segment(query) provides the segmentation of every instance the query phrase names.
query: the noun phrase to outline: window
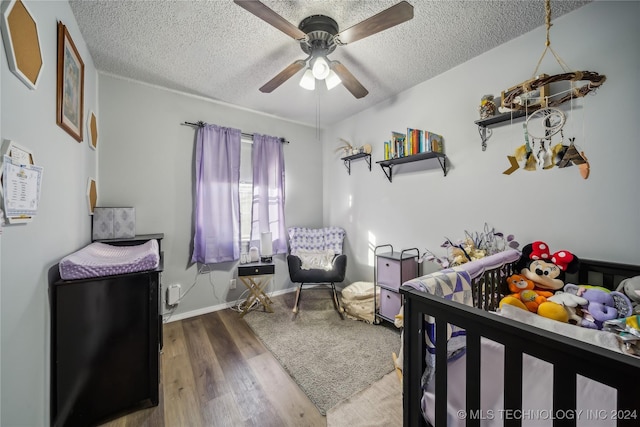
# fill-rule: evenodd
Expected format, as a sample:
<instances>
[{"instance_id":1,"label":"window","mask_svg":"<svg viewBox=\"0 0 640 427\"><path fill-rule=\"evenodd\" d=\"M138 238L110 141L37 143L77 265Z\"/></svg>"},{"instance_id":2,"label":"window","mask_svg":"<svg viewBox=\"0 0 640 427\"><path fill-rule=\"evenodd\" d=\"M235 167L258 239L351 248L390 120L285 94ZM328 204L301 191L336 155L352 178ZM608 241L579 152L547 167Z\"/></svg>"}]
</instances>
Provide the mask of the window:
<instances>
[{"instance_id":1,"label":"window","mask_svg":"<svg viewBox=\"0 0 640 427\"><path fill-rule=\"evenodd\" d=\"M252 182L241 181L239 185L240 215L241 244L246 245L250 241L252 204Z\"/></svg>"},{"instance_id":2,"label":"window","mask_svg":"<svg viewBox=\"0 0 640 427\"><path fill-rule=\"evenodd\" d=\"M259 134L255 143L256 135L251 139L243 138L240 151L240 181L239 188L241 253L248 252L250 246L261 246L260 236L263 231L272 231L273 254L286 253L287 247L286 230L284 224L284 162L282 144L277 138ZM260 175L254 175L254 169L253 160L255 156L268 164L256 169Z\"/></svg>"},{"instance_id":3,"label":"window","mask_svg":"<svg viewBox=\"0 0 640 427\"><path fill-rule=\"evenodd\" d=\"M241 245L245 252L248 252L252 223L252 191L253 187L252 170L252 140L242 136L241 145L240 174L239 194L240 204L240 221Z\"/></svg>"}]
</instances>

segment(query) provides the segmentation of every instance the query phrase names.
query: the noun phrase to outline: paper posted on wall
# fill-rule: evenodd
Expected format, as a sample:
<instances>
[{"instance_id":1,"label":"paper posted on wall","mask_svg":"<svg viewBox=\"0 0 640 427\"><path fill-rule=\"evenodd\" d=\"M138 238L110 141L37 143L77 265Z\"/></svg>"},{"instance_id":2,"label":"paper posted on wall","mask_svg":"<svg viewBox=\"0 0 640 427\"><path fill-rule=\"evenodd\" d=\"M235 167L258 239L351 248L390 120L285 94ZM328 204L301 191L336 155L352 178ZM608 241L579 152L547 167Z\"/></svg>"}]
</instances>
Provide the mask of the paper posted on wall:
<instances>
[{"instance_id":1,"label":"paper posted on wall","mask_svg":"<svg viewBox=\"0 0 640 427\"><path fill-rule=\"evenodd\" d=\"M41 189L41 184L43 168L39 166L27 164L22 164L15 159L7 155L4 155L3 162L3 189L4 209L7 217L33 216L37 214L38 207Z\"/></svg>"}]
</instances>

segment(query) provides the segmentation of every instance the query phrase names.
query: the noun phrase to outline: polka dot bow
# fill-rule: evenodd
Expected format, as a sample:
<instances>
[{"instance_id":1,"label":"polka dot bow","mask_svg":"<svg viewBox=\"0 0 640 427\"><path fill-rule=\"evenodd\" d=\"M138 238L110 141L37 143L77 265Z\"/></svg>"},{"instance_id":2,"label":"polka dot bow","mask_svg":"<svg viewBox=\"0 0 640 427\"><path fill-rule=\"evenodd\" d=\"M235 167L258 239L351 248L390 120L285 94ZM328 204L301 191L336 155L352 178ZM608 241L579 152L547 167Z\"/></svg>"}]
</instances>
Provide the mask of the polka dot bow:
<instances>
[{"instance_id":1,"label":"polka dot bow","mask_svg":"<svg viewBox=\"0 0 640 427\"><path fill-rule=\"evenodd\" d=\"M559 267L564 272L568 266L573 260L574 256L571 252L564 250L559 251L551 255L547 244L541 241L537 241L532 244L532 251L529 257L532 260L547 260L553 263Z\"/></svg>"}]
</instances>

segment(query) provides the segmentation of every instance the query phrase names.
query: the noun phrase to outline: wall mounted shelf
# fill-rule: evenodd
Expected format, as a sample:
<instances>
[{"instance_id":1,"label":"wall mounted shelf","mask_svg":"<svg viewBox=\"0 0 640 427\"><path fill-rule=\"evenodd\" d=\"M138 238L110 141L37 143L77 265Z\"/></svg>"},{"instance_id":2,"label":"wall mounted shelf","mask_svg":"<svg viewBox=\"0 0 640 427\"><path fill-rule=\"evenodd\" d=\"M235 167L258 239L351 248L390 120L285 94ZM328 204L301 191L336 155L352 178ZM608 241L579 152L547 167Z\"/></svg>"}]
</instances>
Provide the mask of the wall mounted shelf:
<instances>
[{"instance_id":1,"label":"wall mounted shelf","mask_svg":"<svg viewBox=\"0 0 640 427\"><path fill-rule=\"evenodd\" d=\"M442 153L432 152L425 152L408 156L375 162L380 165L383 171L390 182L392 182L393 170L393 166L395 165L430 159L437 158L445 176L447 175L446 162L446 155Z\"/></svg>"},{"instance_id":2,"label":"wall mounted shelf","mask_svg":"<svg viewBox=\"0 0 640 427\"><path fill-rule=\"evenodd\" d=\"M343 160L344 164L348 171L349 176L350 175L351 169L351 161L359 159L364 158L368 165L369 171L371 171L371 154L367 153L360 153L348 156L347 156L340 159Z\"/></svg>"},{"instance_id":3,"label":"wall mounted shelf","mask_svg":"<svg viewBox=\"0 0 640 427\"><path fill-rule=\"evenodd\" d=\"M481 138L482 146L482 151L486 150L486 146L487 141L492 135L492 129L489 128L489 126L511 120L520 118L526 116L526 112L521 110L513 110L515 111L504 113L498 114L485 119L478 120L474 122L478 127L478 130Z\"/></svg>"}]
</instances>

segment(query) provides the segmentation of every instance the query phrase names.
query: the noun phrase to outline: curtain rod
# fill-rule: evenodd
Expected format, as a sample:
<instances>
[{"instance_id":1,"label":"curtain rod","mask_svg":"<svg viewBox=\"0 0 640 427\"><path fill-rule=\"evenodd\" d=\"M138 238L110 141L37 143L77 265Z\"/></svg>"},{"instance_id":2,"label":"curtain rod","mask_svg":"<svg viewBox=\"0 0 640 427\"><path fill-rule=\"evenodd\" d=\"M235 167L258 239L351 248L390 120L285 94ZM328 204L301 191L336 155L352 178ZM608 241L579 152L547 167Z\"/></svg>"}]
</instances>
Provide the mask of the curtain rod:
<instances>
[{"instance_id":1,"label":"curtain rod","mask_svg":"<svg viewBox=\"0 0 640 427\"><path fill-rule=\"evenodd\" d=\"M205 123L203 121L199 121L195 123L191 122L186 122L186 121L182 123L182 125L186 125L200 127L204 126ZM244 137L249 138L253 138L254 133L249 133L241 132L241 136ZM285 143L287 144L290 142L283 137L280 137L279 140L281 143Z\"/></svg>"}]
</instances>

